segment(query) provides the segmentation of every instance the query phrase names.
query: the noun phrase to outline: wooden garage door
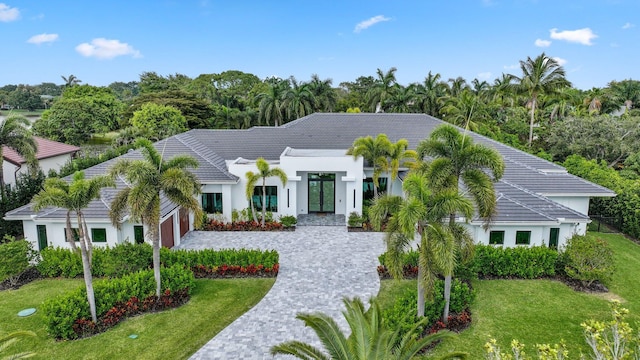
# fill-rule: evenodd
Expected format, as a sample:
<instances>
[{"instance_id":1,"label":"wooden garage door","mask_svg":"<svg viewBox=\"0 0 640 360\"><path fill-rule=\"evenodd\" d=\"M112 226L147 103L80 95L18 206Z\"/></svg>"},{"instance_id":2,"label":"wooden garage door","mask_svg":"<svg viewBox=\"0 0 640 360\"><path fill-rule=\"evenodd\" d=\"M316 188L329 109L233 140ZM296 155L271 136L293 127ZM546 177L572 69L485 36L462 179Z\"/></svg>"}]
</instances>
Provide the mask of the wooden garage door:
<instances>
[{"instance_id":1,"label":"wooden garage door","mask_svg":"<svg viewBox=\"0 0 640 360\"><path fill-rule=\"evenodd\" d=\"M180 238L186 234L188 232L189 228L189 211L183 208L181 208L179 212L180 224Z\"/></svg>"},{"instance_id":2,"label":"wooden garage door","mask_svg":"<svg viewBox=\"0 0 640 360\"><path fill-rule=\"evenodd\" d=\"M174 245L174 235L173 216L165 220L161 225L161 244L163 247L172 248Z\"/></svg>"}]
</instances>

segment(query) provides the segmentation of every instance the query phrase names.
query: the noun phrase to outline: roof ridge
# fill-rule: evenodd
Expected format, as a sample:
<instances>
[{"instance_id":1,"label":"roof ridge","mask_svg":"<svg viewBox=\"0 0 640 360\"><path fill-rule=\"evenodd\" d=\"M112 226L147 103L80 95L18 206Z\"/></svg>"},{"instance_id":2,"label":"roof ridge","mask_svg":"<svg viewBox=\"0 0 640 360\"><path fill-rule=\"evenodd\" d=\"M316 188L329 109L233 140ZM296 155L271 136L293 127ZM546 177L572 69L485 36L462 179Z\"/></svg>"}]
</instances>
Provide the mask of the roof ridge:
<instances>
[{"instance_id":1,"label":"roof ridge","mask_svg":"<svg viewBox=\"0 0 640 360\"><path fill-rule=\"evenodd\" d=\"M194 149L191 145L186 143L181 137L183 136L187 136L199 144L204 146L198 139L186 133L181 133L183 134L178 134L174 136L179 142L191 150L207 162L222 172L227 176L231 178L235 178L235 175L229 173L229 172L226 168L222 168L217 164L214 161L210 160L208 156L206 156L199 150ZM207 149L209 151L215 156L216 156L224 161L218 154L211 150Z\"/></svg>"},{"instance_id":2,"label":"roof ridge","mask_svg":"<svg viewBox=\"0 0 640 360\"><path fill-rule=\"evenodd\" d=\"M561 208L565 210L581 216L585 216L585 215L575 210L557 202L550 199L542 195L533 192L519 185L510 182L502 179L499 181L526 193L544 201L552 204L557 207ZM509 195L504 195L507 196Z\"/></svg>"}]
</instances>

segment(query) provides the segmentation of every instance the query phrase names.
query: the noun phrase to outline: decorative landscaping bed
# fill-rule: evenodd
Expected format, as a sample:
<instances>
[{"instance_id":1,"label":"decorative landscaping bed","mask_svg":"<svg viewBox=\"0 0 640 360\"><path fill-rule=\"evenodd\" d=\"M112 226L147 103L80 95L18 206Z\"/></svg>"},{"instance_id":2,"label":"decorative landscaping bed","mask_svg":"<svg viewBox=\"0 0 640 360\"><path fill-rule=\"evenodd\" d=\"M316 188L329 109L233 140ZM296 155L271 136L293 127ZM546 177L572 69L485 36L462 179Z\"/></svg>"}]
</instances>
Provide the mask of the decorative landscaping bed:
<instances>
[{"instance_id":1,"label":"decorative landscaping bed","mask_svg":"<svg viewBox=\"0 0 640 360\"><path fill-rule=\"evenodd\" d=\"M8 279L0 283L0 291L7 290L14 290L19 288L29 283L42 277L39 271L34 267L30 267L19 275L18 274L17 279L11 281Z\"/></svg>"},{"instance_id":2,"label":"decorative landscaping bed","mask_svg":"<svg viewBox=\"0 0 640 360\"><path fill-rule=\"evenodd\" d=\"M205 231L295 231L295 226L284 226L282 223L273 221L271 222L266 222L263 228L259 222L251 221L238 221L229 223L213 219L203 224L200 230Z\"/></svg>"}]
</instances>

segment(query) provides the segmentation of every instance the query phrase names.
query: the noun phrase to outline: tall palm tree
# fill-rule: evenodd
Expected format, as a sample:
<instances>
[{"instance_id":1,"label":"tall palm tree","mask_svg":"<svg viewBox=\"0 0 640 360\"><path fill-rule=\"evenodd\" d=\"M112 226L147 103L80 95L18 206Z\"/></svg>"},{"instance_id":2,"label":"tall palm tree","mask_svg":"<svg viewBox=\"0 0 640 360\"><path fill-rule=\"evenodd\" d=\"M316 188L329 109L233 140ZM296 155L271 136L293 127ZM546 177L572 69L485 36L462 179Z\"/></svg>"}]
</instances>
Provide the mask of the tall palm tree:
<instances>
[{"instance_id":1,"label":"tall palm tree","mask_svg":"<svg viewBox=\"0 0 640 360\"><path fill-rule=\"evenodd\" d=\"M332 112L336 106L337 100L337 96L336 92L332 87L332 79L321 80L317 74L312 74L311 80L308 84L314 100L313 111L316 112Z\"/></svg>"},{"instance_id":2,"label":"tall palm tree","mask_svg":"<svg viewBox=\"0 0 640 360\"><path fill-rule=\"evenodd\" d=\"M449 96L450 96L454 97L459 95L462 91L469 88L469 86L464 78L460 76L456 78L452 78L448 79L449 86L448 91Z\"/></svg>"},{"instance_id":3,"label":"tall palm tree","mask_svg":"<svg viewBox=\"0 0 640 360\"><path fill-rule=\"evenodd\" d=\"M501 77L495 79L493 84L490 89L489 92L493 101L497 101L499 103L503 106L513 106L514 98L514 75L502 73Z\"/></svg>"},{"instance_id":4,"label":"tall palm tree","mask_svg":"<svg viewBox=\"0 0 640 360\"><path fill-rule=\"evenodd\" d=\"M478 123L486 118L487 115L484 103L480 100L478 96L468 89L464 89L458 96L451 96L446 98L445 105L441 110L444 120L458 126L476 131L478 127Z\"/></svg>"},{"instance_id":5,"label":"tall palm tree","mask_svg":"<svg viewBox=\"0 0 640 360\"><path fill-rule=\"evenodd\" d=\"M270 167L267 161L263 158L258 158L256 161L257 173L250 171L246 172L247 184L247 196L250 196L252 209L253 209L253 197L254 189L258 181L262 180L262 213L261 226L265 227L266 211L266 179L270 177L278 177L284 187L287 182L287 175L285 171L277 167Z\"/></svg>"},{"instance_id":6,"label":"tall palm tree","mask_svg":"<svg viewBox=\"0 0 640 360\"><path fill-rule=\"evenodd\" d=\"M396 89L394 86L396 83L395 73L397 70L394 66L385 73L379 67L376 72L378 78L375 81L371 89L369 89L366 95L371 111L377 111L379 106L379 110L384 111L385 102L390 98Z\"/></svg>"},{"instance_id":7,"label":"tall palm tree","mask_svg":"<svg viewBox=\"0 0 640 360\"><path fill-rule=\"evenodd\" d=\"M270 351L272 355L280 354L293 356L300 359L313 360L367 360L372 359L389 360L412 359L418 356L421 351L435 342L453 336L448 332L441 332L422 337L418 330L419 325L424 325L428 319L424 319L401 337L399 329L388 329L383 322L382 312L376 301L372 299L370 309L365 312L365 306L359 298L352 299L342 299L346 309L343 314L351 331L349 337L344 334L334 319L325 314L319 313L314 314L300 313L295 317L302 321L315 332L323 345L323 350L314 346L300 341L289 341L272 347ZM467 354L461 353L451 353L444 358L464 358Z\"/></svg>"},{"instance_id":8,"label":"tall palm tree","mask_svg":"<svg viewBox=\"0 0 640 360\"><path fill-rule=\"evenodd\" d=\"M446 94L447 84L441 81L441 76L439 73L433 74L430 70L423 83L417 84L415 88L416 98L416 103L420 111L432 116L440 116L441 100Z\"/></svg>"},{"instance_id":9,"label":"tall palm tree","mask_svg":"<svg viewBox=\"0 0 640 360\"><path fill-rule=\"evenodd\" d=\"M355 139L351 148L347 151L347 155L352 155L355 159L361 156L369 165L373 167L373 174L374 196L378 197L379 177L381 172L387 161L386 158L390 151L391 142L385 134L378 134L375 139L370 136L362 137Z\"/></svg>"},{"instance_id":10,"label":"tall palm tree","mask_svg":"<svg viewBox=\"0 0 640 360\"><path fill-rule=\"evenodd\" d=\"M83 82L74 75L72 74L67 77L63 76L61 76L61 77L65 83L63 86L66 88L67 87L69 87L77 85Z\"/></svg>"},{"instance_id":11,"label":"tall palm tree","mask_svg":"<svg viewBox=\"0 0 640 360\"><path fill-rule=\"evenodd\" d=\"M417 158L417 153L413 150L408 149L408 141L405 139L401 139L394 143L390 143L386 160L382 170L388 172L390 176L389 181L389 194L392 194L393 184L398 176L400 166L401 167L413 167Z\"/></svg>"},{"instance_id":12,"label":"tall palm tree","mask_svg":"<svg viewBox=\"0 0 640 360\"><path fill-rule=\"evenodd\" d=\"M109 174L113 177L121 177L128 185L117 194L111 204L110 218L115 227L119 227L123 217L128 213L134 221L141 221L148 229L147 238L151 240L153 248L153 259L154 275L156 283L156 296L159 297L161 293L160 264L160 241L159 234L161 193L175 204L183 208L194 212L194 221L196 228L202 220L202 210L196 198L201 192L200 183L194 174L187 169L198 167L198 161L189 155L179 155L165 161L149 140L145 139L138 139L135 144L142 154L144 159L133 160L129 159L120 159L111 167Z\"/></svg>"},{"instance_id":13,"label":"tall palm tree","mask_svg":"<svg viewBox=\"0 0 640 360\"><path fill-rule=\"evenodd\" d=\"M383 219L388 218L385 238L387 246L387 261L390 272L394 278L402 278L402 255L411 248L416 234L419 236L417 248L419 255L417 312L420 317L424 316L425 297L432 298L435 281L439 274L451 275L455 269L457 251L471 249L472 240L470 236L456 237L460 231L456 226L444 224L442 220L450 213L460 213L468 219L473 212L473 206L470 200L452 188L435 192L431 190L424 169L429 167L424 162L421 166L411 171L404 180L403 185L404 198L396 196L384 196L375 199L369 211L373 225L378 228Z\"/></svg>"},{"instance_id":14,"label":"tall palm tree","mask_svg":"<svg viewBox=\"0 0 640 360\"><path fill-rule=\"evenodd\" d=\"M264 120L265 124L269 126L272 121L275 126L279 126L283 120L283 113L285 109L284 100L285 95L288 86L286 81L278 79L274 79L267 82L268 86L266 92L256 95L255 99L259 104L259 113L258 117L260 121Z\"/></svg>"},{"instance_id":15,"label":"tall palm tree","mask_svg":"<svg viewBox=\"0 0 640 360\"><path fill-rule=\"evenodd\" d=\"M3 147L7 147L12 149L22 156L33 169L37 166L36 152L37 154L37 145L29 129L30 123L28 119L19 115L11 114L0 121L0 159L4 159L3 154ZM3 169L0 166L0 194L3 200L6 192L5 186Z\"/></svg>"},{"instance_id":16,"label":"tall palm tree","mask_svg":"<svg viewBox=\"0 0 640 360\"><path fill-rule=\"evenodd\" d=\"M389 110L390 112L399 113L411 113L415 104L416 96L415 89L415 85L412 84L406 87L404 87L398 84L395 84L393 93L388 99L385 105Z\"/></svg>"},{"instance_id":17,"label":"tall palm tree","mask_svg":"<svg viewBox=\"0 0 640 360\"><path fill-rule=\"evenodd\" d=\"M86 180L84 172L79 171L74 174L70 184L66 181L59 178L49 178L45 181L43 190L34 196L34 210L38 211L49 206L53 206L66 209L66 237L73 250L77 250L75 242L74 230L71 224L71 212L75 213L77 224L77 236L80 246L84 277L91 317L93 322L97 323L97 318L91 271L92 253L92 243L86 223L83 210L88 207L89 203L100 198L100 191L103 187L115 185L113 179L107 176L96 176Z\"/></svg>"},{"instance_id":18,"label":"tall palm tree","mask_svg":"<svg viewBox=\"0 0 640 360\"><path fill-rule=\"evenodd\" d=\"M555 59L548 57L544 52L533 60L528 56L526 61L520 61L520 66L523 74L520 77L514 76L517 83L519 92L526 94L528 97L528 104L530 108L530 127L528 145L531 146L533 139L533 131L535 120L535 112L537 107L538 97L542 94L553 94L563 87L568 87L572 85L565 77L565 70Z\"/></svg>"},{"instance_id":19,"label":"tall palm tree","mask_svg":"<svg viewBox=\"0 0 640 360\"><path fill-rule=\"evenodd\" d=\"M312 113L313 109L313 105L315 101L308 85L297 81L292 75L289 80L291 85L284 94L282 107L283 106L287 114L288 120L294 120L305 116Z\"/></svg>"},{"instance_id":20,"label":"tall palm tree","mask_svg":"<svg viewBox=\"0 0 640 360\"><path fill-rule=\"evenodd\" d=\"M450 189L460 193L460 183L464 184L465 190L472 198L480 217L484 219L487 228L496 210L496 198L493 183L501 178L504 172L504 163L501 156L495 149L479 144L475 144L470 136L461 134L454 126L444 125L435 129L428 138L420 142L417 148L419 158L430 157L434 159L431 163L428 175L431 188L435 191L442 189ZM448 311L450 295L451 275L445 274L445 313L442 318L445 322L448 315ZM456 229L455 212L449 212L449 225L450 229ZM465 233L458 230L453 231L459 236L466 237ZM484 171L490 172L491 176Z\"/></svg>"}]
</instances>

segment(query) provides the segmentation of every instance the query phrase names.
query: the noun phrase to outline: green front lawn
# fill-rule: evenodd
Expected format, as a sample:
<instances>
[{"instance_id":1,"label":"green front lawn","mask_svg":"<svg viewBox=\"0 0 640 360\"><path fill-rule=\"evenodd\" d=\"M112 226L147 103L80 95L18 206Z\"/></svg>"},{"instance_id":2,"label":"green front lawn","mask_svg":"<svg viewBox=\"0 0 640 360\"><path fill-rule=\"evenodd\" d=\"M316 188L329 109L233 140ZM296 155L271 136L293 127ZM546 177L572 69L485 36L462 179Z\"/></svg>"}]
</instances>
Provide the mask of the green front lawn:
<instances>
[{"instance_id":1,"label":"green front lawn","mask_svg":"<svg viewBox=\"0 0 640 360\"><path fill-rule=\"evenodd\" d=\"M37 313L29 317L23 318L16 317L19 310L31 307L38 307L46 299L83 285L82 280L49 279L36 281L14 291L4 291L0 293L0 334L21 330L32 330L38 335L35 339L25 338L9 349L7 355L23 351L33 351L37 353L36 359L103 359L110 358L133 359L184 359L190 356L225 327L260 301L272 287L276 279L264 279L196 280L196 285L191 300L185 305L179 308L161 313L149 314L128 319L106 332L87 339L72 341L58 342L47 336L45 326ZM129 339L130 334L138 334L138 339Z\"/></svg>"},{"instance_id":2,"label":"green front lawn","mask_svg":"<svg viewBox=\"0 0 640 360\"><path fill-rule=\"evenodd\" d=\"M546 343L559 343L563 338L570 352L570 358L579 358L581 352L588 353L579 323L591 318L602 320L610 319L608 299L613 298L620 299L625 307L632 311L628 319L633 324L640 319L640 283L635 280L640 270L640 246L619 235L595 233L591 236L598 236L607 240L612 247L615 255L617 269L613 281L609 284L610 292L606 294L587 294L574 291L560 282L549 280L484 280L474 281L473 285L477 292L476 300L471 309L473 320L472 326L454 338L438 346L435 353L440 356L452 350L469 352L472 359L484 359L483 345L491 338L496 338L503 351L509 350L509 344L513 338L527 345L528 354L536 354L532 345ZM404 288L416 286L415 281L383 281L379 297L383 307L392 306L394 297L403 292Z\"/></svg>"}]
</instances>

